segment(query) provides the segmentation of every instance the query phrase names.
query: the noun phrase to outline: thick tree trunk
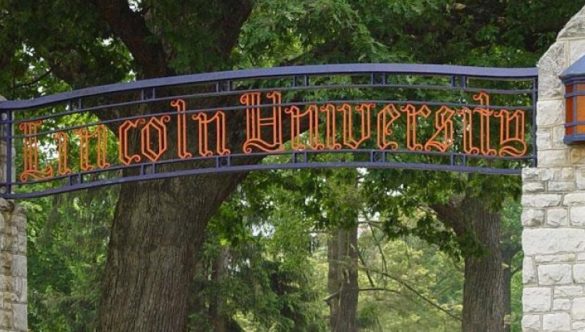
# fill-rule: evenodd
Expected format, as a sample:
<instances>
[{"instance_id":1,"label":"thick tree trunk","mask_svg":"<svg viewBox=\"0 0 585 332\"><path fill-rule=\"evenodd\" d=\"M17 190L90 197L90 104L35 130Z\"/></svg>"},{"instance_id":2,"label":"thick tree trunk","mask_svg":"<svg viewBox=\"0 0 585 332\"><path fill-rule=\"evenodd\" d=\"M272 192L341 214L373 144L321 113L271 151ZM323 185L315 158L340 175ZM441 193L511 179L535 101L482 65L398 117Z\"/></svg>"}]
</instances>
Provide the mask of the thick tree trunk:
<instances>
[{"instance_id":1,"label":"thick tree trunk","mask_svg":"<svg viewBox=\"0 0 585 332\"><path fill-rule=\"evenodd\" d=\"M503 262L500 245L501 219L499 213L490 211L484 202L477 198L468 197L457 203L453 203L449 205L433 207L438 214L440 219L453 228L459 237L473 236L477 243L481 246L483 253L479 255L466 255L465 264L462 330L466 332L499 332L504 331L504 319L505 315L504 300L505 295Z\"/></svg>"},{"instance_id":2,"label":"thick tree trunk","mask_svg":"<svg viewBox=\"0 0 585 332\"><path fill-rule=\"evenodd\" d=\"M504 318L505 314L504 303L503 269L502 258L500 254L500 217L498 213L489 212L484 203L476 199L471 199L466 202L464 209L469 218L468 222L475 237L484 250L484 254L480 256L469 256L465 258L465 274L463 308L463 319L462 330L468 332L501 332L504 328Z\"/></svg>"},{"instance_id":3,"label":"thick tree trunk","mask_svg":"<svg viewBox=\"0 0 585 332\"><path fill-rule=\"evenodd\" d=\"M329 263L328 282L328 289L331 296L329 301L330 309L330 323L331 331L338 332L350 332L357 331L357 313L358 295L359 291L357 266L358 262L357 243L357 226L349 229L341 229L334 231L329 240L328 247L328 259Z\"/></svg>"},{"instance_id":4,"label":"thick tree trunk","mask_svg":"<svg viewBox=\"0 0 585 332\"><path fill-rule=\"evenodd\" d=\"M241 179L243 174L202 176L129 184L122 187L113 223L105 274L105 281L99 313L98 324L100 331L185 331L187 327L189 287L193 279L195 256L202 244L208 220Z\"/></svg>"}]
</instances>

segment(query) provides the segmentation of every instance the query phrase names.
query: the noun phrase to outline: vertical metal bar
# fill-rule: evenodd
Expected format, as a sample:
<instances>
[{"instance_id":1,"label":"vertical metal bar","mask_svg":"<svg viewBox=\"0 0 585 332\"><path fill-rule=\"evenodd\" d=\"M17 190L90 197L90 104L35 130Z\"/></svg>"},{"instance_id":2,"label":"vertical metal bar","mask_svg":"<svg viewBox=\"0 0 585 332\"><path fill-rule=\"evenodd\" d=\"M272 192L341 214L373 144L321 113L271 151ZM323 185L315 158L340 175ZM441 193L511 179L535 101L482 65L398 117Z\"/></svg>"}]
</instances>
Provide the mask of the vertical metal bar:
<instances>
[{"instance_id":1,"label":"vertical metal bar","mask_svg":"<svg viewBox=\"0 0 585 332\"><path fill-rule=\"evenodd\" d=\"M6 181L6 193L11 195L12 191L12 184L15 178L12 173L13 171L12 167L13 159L12 153L13 137L13 127L12 123L13 118L13 114L12 110L7 110L6 129L6 173L5 177Z\"/></svg>"},{"instance_id":2,"label":"vertical metal bar","mask_svg":"<svg viewBox=\"0 0 585 332\"><path fill-rule=\"evenodd\" d=\"M451 88L453 88L453 89L457 87L457 76L453 75L452 74L450 81L451 79L450 85L451 83Z\"/></svg>"}]
</instances>

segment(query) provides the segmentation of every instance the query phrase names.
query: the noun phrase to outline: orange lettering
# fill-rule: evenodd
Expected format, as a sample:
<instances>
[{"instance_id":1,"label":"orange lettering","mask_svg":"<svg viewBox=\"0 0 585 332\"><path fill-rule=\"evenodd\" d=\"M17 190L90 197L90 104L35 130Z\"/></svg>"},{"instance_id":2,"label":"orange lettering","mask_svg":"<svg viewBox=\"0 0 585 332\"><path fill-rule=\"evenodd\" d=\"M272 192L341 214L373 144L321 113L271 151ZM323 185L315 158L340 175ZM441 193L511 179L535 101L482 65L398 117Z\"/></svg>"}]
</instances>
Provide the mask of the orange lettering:
<instances>
[{"instance_id":1,"label":"orange lettering","mask_svg":"<svg viewBox=\"0 0 585 332\"><path fill-rule=\"evenodd\" d=\"M455 112L446 106L442 106L435 114L435 121L434 126L436 130L432 137L429 139L425 145L425 150L428 151L435 149L441 152L447 151L453 144L453 137L454 133L452 117L454 116ZM439 141L438 138L442 133L442 140Z\"/></svg>"},{"instance_id":2,"label":"orange lettering","mask_svg":"<svg viewBox=\"0 0 585 332\"><path fill-rule=\"evenodd\" d=\"M477 107L474 109L474 113L480 113L480 148L482 155L493 156L497 154L495 149L491 148L490 131L490 117L494 112L488 108ZM473 99L480 102L480 105L485 106L489 106L489 96L485 92L481 92L473 96Z\"/></svg>"},{"instance_id":3,"label":"orange lettering","mask_svg":"<svg viewBox=\"0 0 585 332\"><path fill-rule=\"evenodd\" d=\"M202 156L212 156L213 152L209 149L208 140L208 131L210 123L215 122L216 126L216 152L220 155L227 155L232 152L226 148L226 117L224 112L218 111L209 119L206 113L202 113L192 116L193 119L199 121L198 132L199 130L199 154Z\"/></svg>"},{"instance_id":4,"label":"orange lettering","mask_svg":"<svg viewBox=\"0 0 585 332\"><path fill-rule=\"evenodd\" d=\"M98 125L93 133L90 132L88 128L83 128L74 130L74 133L79 136L80 142L79 152L80 160L80 169L84 171L90 170L94 168L89 162L90 138L97 138L97 164L99 168L106 168L111 165L107 162L107 141L108 129L103 125Z\"/></svg>"},{"instance_id":5,"label":"orange lettering","mask_svg":"<svg viewBox=\"0 0 585 332\"><path fill-rule=\"evenodd\" d=\"M409 104L405 106L400 109L407 114L407 119L406 138L407 144L407 148L412 151L419 150L423 150L423 145L417 142L417 132L418 116L422 116L426 118L431 114L430 109L425 105L421 106L418 111L414 105Z\"/></svg>"},{"instance_id":6,"label":"orange lettering","mask_svg":"<svg viewBox=\"0 0 585 332\"><path fill-rule=\"evenodd\" d=\"M179 158L184 159L192 157L191 153L186 150L188 145L187 141L187 137L186 110L186 102L182 99L178 99L171 102L171 106L176 108L177 113L177 142L178 154Z\"/></svg>"},{"instance_id":7,"label":"orange lettering","mask_svg":"<svg viewBox=\"0 0 585 332\"><path fill-rule=\"evenodd\" d=\"M378 147L383 150L389 148L393 150L398 149L398 143L394 141L387 140L387 136L392 135L393 132L392 127L393 123L399 118L400 118L401 114L396 108L393 104L388 104L378 113L377 118L377 123L378 135L377 139Z\"/></svg>"},{"instance_id":8,"label":"orange lettering","mask_svg":"<svg viewBox=\"0 0 585 332\"><path fill-rule=\"evenodd\" d=\"M58 168L57 173L60 175L66 175L71 173L72 171L68 166L68 148L69 136L64 132L56 132L53 137L57 140L58 164Z\"/></svg>"},{"instance_id":9,"label":"orange lettering","mask_svg":"<svg viewBox=\"0 0 585 332\"><path fill-rule=\"evenodd\" d=\"M468 108L463 108L457 112L463 117L463 150L465 154L477 155L480 151L480 149L473 145L473 111Z\"/></svg>"},{"instance_id":10,"label":"orange lettering","mask_svg":"<svg viewBox=\"0 0 585 332\"><path fill-rule=\"evenodd\" d=\"M331 104L328 104L320 107L320 112L326 113L326 125L325 142L326 140L325 146L327 149L336 150L341 149L341 144L337 143L336 132L336 110L335 106Z\"/></svg>"},{"instance_id":11,"label":"orange lettering","mask_svg":"<svg viewBox=\"0 0 585 332\"><path fill-rule=\"evenodd\" d=\"M281 111L281 93L275 91L266 94L267 98L272 100L272 116L268 117L262 117L261 100L261 95L259 92L243 94L240 99L241 103L247 106L246 111L246 122L247 126L246 135L246 140L243 145L243 151L248 154L252 152L252 147L266 152L283 150L282 132ZM272 133L272 140L268 141L262 138L262 131L263 127L268 127Z\"/></svg>"},{"instance_id":12,"label":"orange lettering","mask_svg":"<svg viewBox=\"0 0 585 332\"><path fill-rule=\"evenodd\" d=\"M359 140L356 140L353 133L353 108L348 104L344 104L339 107L338 111L343 113L343 144L353 149L357 149L361 143L370 138L371 134L370 115L370 111L376 104L371 103L369 104L361 104L356 107L356 111L361 114L361 134Z\"/></svg>"},{"instance_id":13,"label":"orange lettering","mask_svg":"<svg viewBox=\"0 0 585 332\"><path fill-rule=\"evenodd\" d=\"M51 166L46 166L44 170L39 170L39 144L37 136L38 128L42 125L42 120L26 122L20 124L19 127L26 136L23 141L23 152L24 170L20 175L21 181L26 182L30 177L34 179L41 179L48 178L53 176L53 170Z\"/></svg>"},{"instance_id":14,"label":"orange lettering","mask_svg":"<svg viewBox=\"0 0 585 332\"><path fill-rule=\"evenodd\" d=\"M320 142L319 137L318 124L319 126L318 109L317 105L310 105L305 112L301 113L300 109L296 105L286 109L284 112L291 115L291 146L293 150L303 150L307 147L301 141L301 119L306 116L308 116L309 126L309 140L308 144L311 149L320 150L324 148L324 145Z\"/></svg>"},{"instance_id":15,"label":"orange lettering","mask_svg":"<svg viewBox=\"0 0 585 332\"><path fill-rule=\"evenodd\" d=\"M501 110L494 115L500 119L500 147L498 155L503 157L507 155L517 157L525 155L527 148L525 140L525 113L521 110L517 110L512 113L507 110Z\"/></svg>"},{"instance_id":16,"label":"orange lettering","mask_svg":"<svg viewBox=\"0 0 585 332\"><path fill-rule=\"evenodd\" d=\"M118 136L119 142L118 146L119 150L119 160L125 165L129 165L133 162L138 162L142 159L138 154L129 155L128 148L128 133L131 128L137 128L139 124L145 123L145 119L138 119L133 121L129 120L124 121L118 130Z\"/></svg>"},{"instance_id":17,"label":"orange lettering","mask_svg":"<svg viewBox=\"0 0 585 332\"><path fill-rule=\"evenodd\" d=\"M150 119L141 130L141 151L143 155L147 157L150 161L154 162L160 159L160 158L164 153L167 149L167 128L164 123L170 121L170 116L165 115L158 118L156 117L151 117ZM152 129L156 131L155 135L157 138L158 146L155 151L152 147L153 143L151 140Z\"/></svg>"}]
</instances>

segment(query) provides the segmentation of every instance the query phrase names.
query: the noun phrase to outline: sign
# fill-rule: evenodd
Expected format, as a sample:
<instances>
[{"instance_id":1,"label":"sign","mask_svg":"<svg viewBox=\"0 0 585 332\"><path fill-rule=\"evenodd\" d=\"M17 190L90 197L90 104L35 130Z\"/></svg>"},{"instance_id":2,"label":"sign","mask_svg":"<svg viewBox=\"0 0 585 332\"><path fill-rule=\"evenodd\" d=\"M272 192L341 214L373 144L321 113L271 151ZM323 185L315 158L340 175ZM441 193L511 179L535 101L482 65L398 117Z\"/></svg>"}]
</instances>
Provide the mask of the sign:
<instances>
[{"instance_id":1,"label":"sign","mask_svg":"<svg viewBox=\"0 0 585 332\"><path fill-rule=\"evenodd\" d=\"M17 177L5 184L5 197L30 197L110 184L194 174L261 169L320 167L409 168L509 174L517 174L522 166L535 162L533 128L536 73L525 69L521 77L494 75L486 88L470 87L474 73L484 80L490 69L436 66L434 71L417 73L395 71L360 71L341 73L337 70L276 75L252 77L260 87L254 87L249 78L237 78L237 72L228 72L234 77L226 80L194 80L191 75L178 84L173 82L136 89L126 86L101 94L86 90L82 97L58 96L21 111L8 108L13 101L0 104L5 116L4 123L14 134L4 136L5 144L16 149L16 169L8 166L7 173ZM510 87L510 80L528 83L526 88L502 88L492 83L499 78ZM509 105L492 105L492 94L500 99L514 101ZM428 82L404 83L419 75ZM410 95L429 96L427 100L414 100ZM277 157L273 160L257 163L271 154ZM283 86L268 88L261 87L276 83ZM284 163L277 156L290 156ZM460 74L461 68L467 68L467 75ZM282 84L283 76L291 79ZM193 80L194 86L184 86Z\"/></svg>"}]
</instances>

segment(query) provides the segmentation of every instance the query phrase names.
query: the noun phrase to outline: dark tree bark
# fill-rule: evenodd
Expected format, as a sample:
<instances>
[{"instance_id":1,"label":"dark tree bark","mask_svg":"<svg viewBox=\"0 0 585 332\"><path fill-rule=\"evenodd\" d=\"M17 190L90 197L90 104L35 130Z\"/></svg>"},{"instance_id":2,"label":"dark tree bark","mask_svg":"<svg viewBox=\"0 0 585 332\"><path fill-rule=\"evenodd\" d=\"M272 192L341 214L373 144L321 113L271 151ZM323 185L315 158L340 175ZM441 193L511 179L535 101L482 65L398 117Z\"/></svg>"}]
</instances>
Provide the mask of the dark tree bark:
<instances>
[{"instance_id":1,"label":"dark tree bark","mask_svg":"<svg viewBox=\"0 0 585 332\"><path fill-rule=\"evenodd\" d=\"M516 273L513 270L513 259L518 252L520 252L521 248L518 244L513 244L502 249L502 258L504 266L503 270L503 274L504 300L503 298L504 304L505 314L508 318L505 323L506 323L504 330L504 332L511 332L511 327L510 323L512 313L511 290L512 277Z\"/></svg>"},{"instance_id":2,"label":"dark tree bark","mask_svg":"<svg viewBox=\"0 0 585 332\"><path fill-rule=\"evenodd\" d=\"M505 295L503 263L500 244L501 220L499 213L490 211L483 201L477 198L467 197L458 201L453 201L449 204L432 206L441 220L453 228L458 237L462 239L471 236L481 247L481 253L468 255L465 258L465 273L463 303L463 313L462 330L466 332L500 332L504 330L504 320L505 314L504 301Z\"/></svg>"},{"instance_id":3,"label":"dark tree bark","mask_svg":"<svg viewBox=\"0 0 585 332\"><path fill-rule=\"evenodd\" d=\"M99 317L99 331L185 331L187 325L189 288L193 278L195 255L201 248L207 223L210 217L238 183L242 175L216 175L131 184L123 186L121 192L112 229L104 288Z\"/></svg>"},{"instance_id":4,"label":"dark tree bark","mask_svg":"<svg viewBox=\"0 0 585 332\"><path fill-rule=\"evenodd\" d=\"M108 24L113 33L121 39L135 58L135 62L138 67L140 74L145 77L156 77L170 75L173 73L167 65L167 56L163 49L162 42L151 34L144 18L140 13L131 10L126 0L92 0L99 13Z\"/></svg>"},{"instance_id":5,"label":"dark tree bark","mask_svg":"<svg viewBox=\"0 0 585 332\"><path fill-rule=\"evenodd\" d=\"M112 227L106 267L104 287L99 310L98 327L99 331L186 331L189 311L189 290L194 276L195 260L203 242L206 227L210 218L246 174L240 174L199 176L122 185ZM169 64L169 53L164 50L162 37L151 32L143 14L130 9L126 0L93 0L92 2L100 16L109 27L113 35L121 40L132 54L139 77L148 78L172 74ZM218 4L223 11L213 22L219 36L216 49L220 52L216 58L227 61L239 35L240 28L251 12L252 5L250 1L229 0ZM241 146L242 134L229 137L229 146ZM174 150L175 146L169 146L169 151Z\"/></svg>"},{"instance_id":6,"label":"dark tree bark","mask_svg":"<svg viewBox=\"0 0 585 332\"><path fill-rule=\"evenodd\" d=\"M505 320L504 332L510 332L511 328L509 319L512 313L511 300L511 286L512 272L509 265L508 267L504 267L502 275L503 281L502 280L503 292L503 305L505 313L505 317L509 317ZM504 265L508 263L504 261Z\"/></svg>"},{"instance_id":7,"label":"dark tree bark","mask_svg":"<svg viewBox=\"0 0 585 332\"><path fill-rule=\"evenodd\" d=\"M329 264L328 279L328 290L331 295L328 299L328 303L330 307L330 325L331 331L338 332L348 332L357 331L357 309L359 289L358 280L358 272L357 267L358 263L357 240L357 226L347 229L341 229L335 230L329 240L328 247L328 260Z\"/></svg>"},{"instance_id":8,"label":"dark tree bark","mask_svg":"<svg viewBox=\"0 0 585 332\"><path fill-rule=\"evenodd\" d=\"M500 227L499 215L480 208L475 211L471 220L476 238L484 248L486 254L479 256L469 256L465 258L465 272L463 308L463 331L476 332L502 331L504 327L504 319L505 313L504 302L503 268L501 256L499 255Z\"/></svg>"},{"instance_id":9,"label":"dark tree bark","mask_svg":"<svg viewBox=\"0 0 585 332\"><path fill-rule=\"evenodd\" d=\"M209 312L209 320L215 332L226 332L229 321L229 317L225 317L223 314L223 298L219 296L216 296L210 299ZM217 256L213 261L211 275L211 279L214 284L219 284L225 275L226 265L226 261L228 253L228 248L221 248Z\"/></svg>"}]
</instances>

